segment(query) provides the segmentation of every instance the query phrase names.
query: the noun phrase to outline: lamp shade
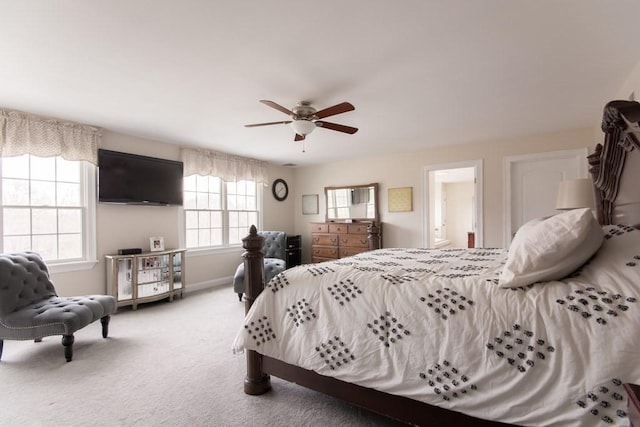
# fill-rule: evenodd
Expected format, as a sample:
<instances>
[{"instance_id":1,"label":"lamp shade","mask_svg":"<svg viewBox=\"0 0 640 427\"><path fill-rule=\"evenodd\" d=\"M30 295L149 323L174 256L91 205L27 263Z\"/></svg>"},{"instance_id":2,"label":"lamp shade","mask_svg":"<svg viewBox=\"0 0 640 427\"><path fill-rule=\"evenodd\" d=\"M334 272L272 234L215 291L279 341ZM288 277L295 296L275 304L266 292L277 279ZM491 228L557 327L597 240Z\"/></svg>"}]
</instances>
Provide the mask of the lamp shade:
<instances>
[{"instance_id":1,"label":"lamp shade","mask_svg":"<svg viewBox=\"0 0 640 427\"><path fill-rule=\"evenodd\" d=\"M297 134L304 136L310 134L314 130L316 126L314 122L304 119L296 120L292 121L291 125Z\"/></svg>"},{"instance_id":2,"label":"lamp shade","mask_svg":"<svg viewBox=\"0 0 640 427\"><path fill-rule=\"evenodd\" d=\"M559 185L556 204L556 209L561 210L565 210L583 208L595 208L595 200L592 180L588 178L583 179L577 179L561 181Z\"/></svg>"}]
</instances>

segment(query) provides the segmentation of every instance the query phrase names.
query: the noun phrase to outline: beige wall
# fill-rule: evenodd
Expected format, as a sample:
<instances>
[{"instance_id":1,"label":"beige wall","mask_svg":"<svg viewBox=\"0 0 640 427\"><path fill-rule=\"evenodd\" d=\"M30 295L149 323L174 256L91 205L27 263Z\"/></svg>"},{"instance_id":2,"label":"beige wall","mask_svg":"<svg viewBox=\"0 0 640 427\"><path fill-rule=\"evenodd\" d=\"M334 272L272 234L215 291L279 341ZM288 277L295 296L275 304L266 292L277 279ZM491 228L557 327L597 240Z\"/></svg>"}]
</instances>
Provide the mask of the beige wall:
<instances>
[{"instance_id":1,"label":"beige wall","mask_svg":"<svg viewBox=\"0 0 640 427\"><path fill-rule=\"evenodd\" d=\"M324 186L339 186L377 182L380 184L379 195L380 218L383 223L383 247L423 247L423 229L424 225L423 206L423 172L424 166L483 159L483 195L484 247L501 247L503 240L503 172L504 157L509 156L588 147L590 151L594 143L594 131L591 127L550 134L427 149L421 151L376 157L368 157L322 165L295 169L295 231L303 236L303 260L309 262L310 221L324 221L325 203ZM390 213L387 208L387 193L389 188L413 186L414 211L410 212ZM320 215L301 215L301 198L302 194L320 194Z\"/></svg>"},{"instance_id":2,"label":"beige wall","mask_svg":"<svg viewBox=\"0 0 640 427\"><path fill-rule=\"evenodd\" d=\"M117 253L118 248L149 248L149 236L163 236L166 248L179 248L179 236L182 218L180 207L171 207L115 205L98 203L96 212L97 232L97 250L98 264L92 269L83 271L53 274L52 277L60 295L75 295L107 292L106 285L106 267L104 255ZM230 284L235 269L241 261L242 248L238 247L220 251L212 255L200 255L196 252L190 251L187 256L187 267L186 271L187 287L197 288L221 284ZM101 148L176 160L179 159L180 146L106 131L103 136ZM294 233L293 196L282 202L275 201L271 195L270 187L264 187L264 209L263 228ZM270 180L283 177L289 185L291 195L295 189L292 169L270 165L268 169ZM230 301L234 300L230 292Z\"/></svg>"},{"instance_id":3,"label":"beige wall","mask_svg":"<svg viewBox=\"0 0 640 427\"><path fill-rule=\"evenodd\" d=\"M640 101L640 60L636 65L620 88L615 98L616 99L626 100L629 99L630 94L634 93L636 101Z\"/></svg>"}]
</instances>

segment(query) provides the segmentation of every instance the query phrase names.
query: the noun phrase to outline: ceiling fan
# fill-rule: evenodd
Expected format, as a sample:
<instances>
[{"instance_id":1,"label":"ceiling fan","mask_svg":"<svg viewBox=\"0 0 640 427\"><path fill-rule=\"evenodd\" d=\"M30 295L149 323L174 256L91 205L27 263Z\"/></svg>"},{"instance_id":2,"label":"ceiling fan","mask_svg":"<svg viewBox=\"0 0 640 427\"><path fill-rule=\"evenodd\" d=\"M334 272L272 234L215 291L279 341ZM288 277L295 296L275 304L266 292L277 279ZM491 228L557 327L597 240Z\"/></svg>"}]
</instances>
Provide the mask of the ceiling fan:
<instances>
[{"instance_id":1,"label":"ceiling fan","mask_svg":"<svg viewBox=\"0 0 640 427\"><path fill-rule=\"evenodd\" d=\"M245 125L245 127L254 127L281 124L291 124L296 133L293 141L301 141L317 127L325 128L331 130L352 134L358 132L357 128L325 121L321 120L327 117L355 110L354 106L348 102L344 102L318 111L308 102L304 100L290 110L272 101L266 100L260 100L260 102L290 116L292 120L252 124Z\"/></svg>"}]
</instances>

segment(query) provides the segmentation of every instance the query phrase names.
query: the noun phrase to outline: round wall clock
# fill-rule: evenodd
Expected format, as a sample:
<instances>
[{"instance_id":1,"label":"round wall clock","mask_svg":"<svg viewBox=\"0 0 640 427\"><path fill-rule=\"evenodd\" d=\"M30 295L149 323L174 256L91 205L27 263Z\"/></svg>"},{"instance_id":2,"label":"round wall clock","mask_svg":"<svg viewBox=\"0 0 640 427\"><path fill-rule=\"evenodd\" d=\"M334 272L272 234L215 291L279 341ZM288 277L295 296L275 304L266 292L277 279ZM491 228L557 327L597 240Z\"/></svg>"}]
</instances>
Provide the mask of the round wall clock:
<instances>
[{"instance_id":1,"label":"round wall clock","mask_svg":"<svg viewBox=\"0 0 640 427\"><path fill-rule=\"evenodd\" d=\"M288 187L287 182L279 178L273 181L272 188L272 192L275 199L279 201L283 201L287 198L288 194Z\"/></svg>"}]
</instances>

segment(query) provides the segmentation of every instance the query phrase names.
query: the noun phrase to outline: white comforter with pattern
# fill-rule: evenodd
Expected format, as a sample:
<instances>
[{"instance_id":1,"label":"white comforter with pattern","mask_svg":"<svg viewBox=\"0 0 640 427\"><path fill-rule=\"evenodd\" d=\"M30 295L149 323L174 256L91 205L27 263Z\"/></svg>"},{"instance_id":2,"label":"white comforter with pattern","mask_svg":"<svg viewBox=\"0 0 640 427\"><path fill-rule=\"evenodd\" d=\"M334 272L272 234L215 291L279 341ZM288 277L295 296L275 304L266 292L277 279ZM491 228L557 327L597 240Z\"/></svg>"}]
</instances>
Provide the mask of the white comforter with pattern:
<instances>
[{"instance_id":1,"label":"white comforter with pattern","mask_svg":"<svg viewBox=\"0 0 640 427\"><path fill-rule=\"evenodd\" d=\"M524 288L504 289L495 286L507 254L503 249L436 250L412 249L382 249L335 261L295 267L275 277L254 303L234 343L234 351L249 349L316 372L389 393L401 395L480 418L524 425L577 425L628 424L623 382L640 382L640 245L640 231L626 227L608 226L604 245L588 263L565 280L535 284Z\"/></svg>"}]
</instances>

